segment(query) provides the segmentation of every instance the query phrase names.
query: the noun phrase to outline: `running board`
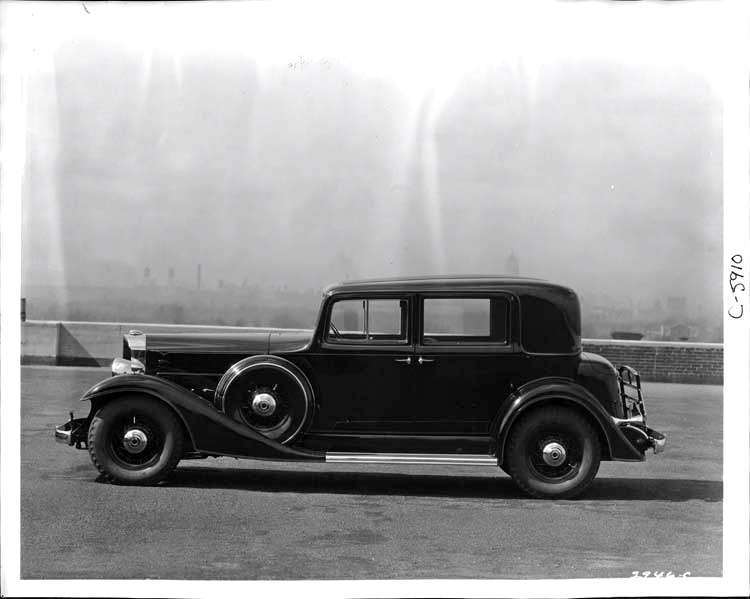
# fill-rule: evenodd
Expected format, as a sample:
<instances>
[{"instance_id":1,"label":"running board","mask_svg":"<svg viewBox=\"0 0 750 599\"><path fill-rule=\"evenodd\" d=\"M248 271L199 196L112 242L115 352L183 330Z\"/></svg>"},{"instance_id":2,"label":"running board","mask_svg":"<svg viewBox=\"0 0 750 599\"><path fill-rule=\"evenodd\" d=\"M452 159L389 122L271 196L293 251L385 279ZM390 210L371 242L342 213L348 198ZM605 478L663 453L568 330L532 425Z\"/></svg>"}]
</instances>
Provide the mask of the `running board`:
<instances>
[{"instance_id":1,"label":"running board","mask_svg":"<svg viewBox=\"0 0 750 599\"><path fill-rule=\"evenodd\" d=\"M489 466L498 467L497 458L494 456L478 454L428 454L406 453L368 453L346 452L327 452L324 459L328 463L377 464L414 464L472 466Z\"/></svg>"}]
</instances>

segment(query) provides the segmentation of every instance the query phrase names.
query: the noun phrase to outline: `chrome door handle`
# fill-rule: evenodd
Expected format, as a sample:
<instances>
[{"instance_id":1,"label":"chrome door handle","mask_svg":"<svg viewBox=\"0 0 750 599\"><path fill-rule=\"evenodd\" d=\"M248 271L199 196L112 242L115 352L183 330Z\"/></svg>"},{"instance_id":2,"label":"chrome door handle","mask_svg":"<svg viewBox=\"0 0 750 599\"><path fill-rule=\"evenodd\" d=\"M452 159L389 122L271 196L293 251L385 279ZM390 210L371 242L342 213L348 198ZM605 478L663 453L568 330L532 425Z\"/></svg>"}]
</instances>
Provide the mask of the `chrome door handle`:
<instances>
[{"instance_id":1,"label":"chrome door handle","mask_svg":"<svg viewBox=\"0 0 750 599\"><path fill-rule=\"evenodd\" d=\"M399 359L395 359L395 362L404 363L408 365L411 364L411 357L406 357L408 358Z\"/></svg>"},{"instance_id":2,"label":"chrome door handle","mask_svg":"<svg viewBox=\"0 0 750 599\"><path fill-rule=\"evenodd\" d=\"M421 365L425 363L430 363L436 361L433 359L426 359L420 356L417 361Z\"/></svg>"}]
</instances>

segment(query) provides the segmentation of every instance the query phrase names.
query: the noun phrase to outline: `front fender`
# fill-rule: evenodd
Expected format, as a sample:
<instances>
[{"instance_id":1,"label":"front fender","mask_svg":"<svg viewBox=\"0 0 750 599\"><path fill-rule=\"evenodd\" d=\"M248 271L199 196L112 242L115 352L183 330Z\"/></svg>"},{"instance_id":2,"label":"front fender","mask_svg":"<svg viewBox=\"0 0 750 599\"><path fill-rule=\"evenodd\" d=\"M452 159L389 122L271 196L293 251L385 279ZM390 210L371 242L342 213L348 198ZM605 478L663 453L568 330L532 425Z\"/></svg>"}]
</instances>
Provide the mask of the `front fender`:
<instances>
[{"instance_id":1,"label":"front fender","mask_svg":"<svg viewBox=\"0 0 750 599\"><path fill-rule=\"evenodd\" d=\"M91 415L104 403L120 395L135 394L146 395L169 405L181 419L195 451L207 454L264 459L307 461L324 461L324 454L283 445L232 419L221 412L203 398L172 382L155 376L143 374L125 374L106 379L95 385L84 394L80 401L91 401Z\"/></svg>"},{"instance_id":2,"label":"front fender","mask_svg":"<svg viewBox=\"0 0 750 599\"><path fill-rule=\"evenodd\" d=\"M645 458L628 440L614 423L611 416L588 390L570 379L550 377L536 380L522 386L510 394L502 404L492 424L491 432L497 440L497 450L498 462L502 464L507 440L513 425L519 416L530 409L547 403L568 404L586 413L597 427L603 442L603 459L634 461L641 461Z\"/></svg>"}]
</instances>

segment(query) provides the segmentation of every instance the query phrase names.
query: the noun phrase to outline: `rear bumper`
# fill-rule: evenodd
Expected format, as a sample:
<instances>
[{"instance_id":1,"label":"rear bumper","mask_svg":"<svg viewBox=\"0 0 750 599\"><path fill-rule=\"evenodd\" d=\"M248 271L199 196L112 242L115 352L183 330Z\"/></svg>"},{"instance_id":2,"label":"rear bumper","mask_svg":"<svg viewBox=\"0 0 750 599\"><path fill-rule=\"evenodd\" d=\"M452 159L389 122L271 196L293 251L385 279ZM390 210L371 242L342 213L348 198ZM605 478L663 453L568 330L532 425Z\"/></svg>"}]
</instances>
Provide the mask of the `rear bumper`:
<instances>
[{"instance_id":1,"label":"rear bumper","mask_svg":"<svg viewBox=\"0 0 750 599\"><path fill-rule=\"evenodd\" d=\"M613 418L614 422L633 445L643 454L648 449L653 449L655 454L661 453L667 444L665 435L646 426L646 409L641 386L641 380L638 371L626 365L622 365L617 369L619 389L623 412L627 418L622 419Z\"/></svg>"},{"instance_id":2,"label":"rear bumper","mask_svg":"<svg viewBox=\"0 0 750 599\"><path fill-rule=\"evenodd\" d=\"M651 429L647 430L652 434L650 439L655 454L661 453L664 449L667 443L667 439L665 435Z\"/></svg>"},{"instance_id":3,"label":"rear bumper","mask_svg":"<svg viewBox=\"0 0 750 599\"><path fill-rule=\"evenodd\" d=\"M89 418L81 418L75 419L71 413L69 421L61 425L55 427L54 436L56 441L70 446L74 446L79 449L87 449L87 438L89 422Z\"/></svg>"},{"instance_id":4,"label":"rear bumper","mask_svg":"<svg viewBox=\"0 0 750 599\"><path fill-rule=\"evenodd\" d=\"M646 426L641 417L635 417L630 419L623 419L613 418L613 420L623 434L630 442L635 447L643 454L648 449L653 449L655 455L665 450L667 439L664 434Z\"/></svg>"}]
</instances>

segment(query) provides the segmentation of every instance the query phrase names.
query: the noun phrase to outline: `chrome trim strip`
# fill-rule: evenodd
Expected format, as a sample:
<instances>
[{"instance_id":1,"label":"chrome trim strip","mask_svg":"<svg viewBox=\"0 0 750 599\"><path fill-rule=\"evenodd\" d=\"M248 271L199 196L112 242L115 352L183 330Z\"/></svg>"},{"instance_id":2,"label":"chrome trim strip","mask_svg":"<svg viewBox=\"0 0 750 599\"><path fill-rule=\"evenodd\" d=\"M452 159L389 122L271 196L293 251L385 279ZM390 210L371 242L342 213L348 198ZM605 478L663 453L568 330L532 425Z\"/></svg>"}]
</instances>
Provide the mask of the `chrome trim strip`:
<instances>
[{"instance_id":1,"label":"chrome trim strip","mask_svg":"<svg viewBox=\"0 0 750 599\"><path fill-rule=\"evenodd\" d=\"M623 425L634 424L632 423L644 424L644 419L642 415L638 415L630 418L624 419L615 417L611 417L613 423L618 426Z\"/></svg>"},{"instance_id":2,"label":"chrome trim strip","mask_svg":"<svg viewBox=\"0 0 750 599\"><path fill-rule=\"evenodd\" d=\"M497 458L494 456L479 454L428 454L406 453L369 453L347 452L326 452L324 460L328 463L380 464L417 464L440 465L475 466L490 466L497 467Z\"/></svg>"}]
</instances>

